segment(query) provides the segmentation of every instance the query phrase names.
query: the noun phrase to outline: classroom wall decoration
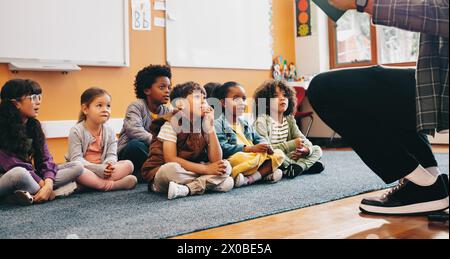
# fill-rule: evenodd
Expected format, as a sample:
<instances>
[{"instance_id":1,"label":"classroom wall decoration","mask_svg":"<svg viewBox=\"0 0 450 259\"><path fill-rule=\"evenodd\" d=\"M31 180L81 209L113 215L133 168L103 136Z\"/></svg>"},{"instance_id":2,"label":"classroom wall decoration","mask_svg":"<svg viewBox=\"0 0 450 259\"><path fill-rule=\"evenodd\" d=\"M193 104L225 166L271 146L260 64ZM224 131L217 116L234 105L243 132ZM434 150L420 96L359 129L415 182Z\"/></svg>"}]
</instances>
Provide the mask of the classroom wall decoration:
<instances>
[{"instance_id":1,"label":"classroom wall decoration","mask_svg":"<svg viewBox=\"0 0 450 259\"><path fill-rule=\"evenodd\" d=\"M132 0L132 26L133 30L151 30L151 4L149 0Z\"/></svg>"},{"instance_id":2,"label":"classroom wall decoration","mask_svg":"<svg viewBox=\"0 0 450 259\"><path fill-rule=\"evenodd\" d=\"M299 37L310 36L311 34L311 13L310 0L296 0L296 12L297 36Z\"/></svg>"}]
</instances>

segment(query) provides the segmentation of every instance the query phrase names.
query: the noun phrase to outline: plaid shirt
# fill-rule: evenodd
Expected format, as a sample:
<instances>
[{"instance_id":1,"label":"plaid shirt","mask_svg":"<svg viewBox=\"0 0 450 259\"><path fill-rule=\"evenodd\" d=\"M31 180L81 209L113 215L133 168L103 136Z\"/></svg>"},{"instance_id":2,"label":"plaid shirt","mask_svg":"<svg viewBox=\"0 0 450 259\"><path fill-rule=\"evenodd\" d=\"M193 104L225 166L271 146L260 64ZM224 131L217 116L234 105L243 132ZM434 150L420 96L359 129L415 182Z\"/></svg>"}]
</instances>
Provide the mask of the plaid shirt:
<instances>
[{"instance_id":1,"label":"plaid shirt","mask_svg":"<svg viewBox=\"0 0 450 259\"><path fill-rule=\"evenodd\" d=\"M432 135L437 131L448 130L449 110L448 92L449 84L449 48L448 44L449 32L449 0L374 0L373 20L374 24L384 25L421 33L420 40L419 56L417 64L416 79L417 83L416 94L417 130Z\"/></svg>"}]
</instances>

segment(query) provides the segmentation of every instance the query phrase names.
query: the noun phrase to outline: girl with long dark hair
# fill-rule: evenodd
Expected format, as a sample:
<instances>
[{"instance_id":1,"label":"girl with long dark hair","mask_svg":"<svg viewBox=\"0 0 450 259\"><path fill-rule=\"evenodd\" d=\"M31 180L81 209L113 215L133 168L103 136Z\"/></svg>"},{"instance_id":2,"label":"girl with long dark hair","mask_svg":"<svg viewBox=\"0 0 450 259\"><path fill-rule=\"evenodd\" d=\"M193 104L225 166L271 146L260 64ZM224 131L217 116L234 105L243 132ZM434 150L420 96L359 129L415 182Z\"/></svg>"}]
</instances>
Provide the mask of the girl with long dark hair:
<instances>
[{"instance_id":1,"label":"girl with long dark hair","mask_svg":"<svg viewBox=\"0 0 450 259\"><path fill-rule=\"evenodd\" d=\"M75 180L81 175L83 168L80 163L70 163L58 166L54 162L46 143L45 136L40 123L36 118L39 111L42 99L42 90L38 83L31 80L14 79L5 83L1 90L0 115L0 198L8 197L14 201L24 205L49 201L60 195L64 196L73 192L76 187Z\"/></svg>"}]
</instances>

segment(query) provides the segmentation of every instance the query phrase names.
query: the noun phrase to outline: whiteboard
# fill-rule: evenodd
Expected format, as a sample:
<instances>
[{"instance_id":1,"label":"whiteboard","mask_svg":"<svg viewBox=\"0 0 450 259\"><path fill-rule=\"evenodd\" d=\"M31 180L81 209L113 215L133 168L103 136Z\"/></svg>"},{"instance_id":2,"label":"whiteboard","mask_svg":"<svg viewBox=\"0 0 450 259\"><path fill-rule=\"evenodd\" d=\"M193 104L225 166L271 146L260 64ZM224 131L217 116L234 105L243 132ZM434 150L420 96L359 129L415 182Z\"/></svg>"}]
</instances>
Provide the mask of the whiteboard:
<instances>
[{"instance_id":1,"label":"whiteboard","mask_svg":"<svg viewBox=\"0 0 450 259\"><path fill-rule=\"evenodd\" d=\"M271 17L272 7L271 0L166 0L166 41L167 61L171 66L180 67L232 68L245 69L271 69L273 53L272 49L273 42L271 30Z\"/></svg>"},{"instance_id":2,"label":"whiteboard","mask_svg":"<svg viewBox=\"0 0 450 259\"><path fill-rule=\"evenodd\" d=\"M4 63L13 61L30 60L46 62L61 62L80 65L97 66L129 66L128 19L128 0L0 0L0 62Z\"/></svg>"}]
</instances>

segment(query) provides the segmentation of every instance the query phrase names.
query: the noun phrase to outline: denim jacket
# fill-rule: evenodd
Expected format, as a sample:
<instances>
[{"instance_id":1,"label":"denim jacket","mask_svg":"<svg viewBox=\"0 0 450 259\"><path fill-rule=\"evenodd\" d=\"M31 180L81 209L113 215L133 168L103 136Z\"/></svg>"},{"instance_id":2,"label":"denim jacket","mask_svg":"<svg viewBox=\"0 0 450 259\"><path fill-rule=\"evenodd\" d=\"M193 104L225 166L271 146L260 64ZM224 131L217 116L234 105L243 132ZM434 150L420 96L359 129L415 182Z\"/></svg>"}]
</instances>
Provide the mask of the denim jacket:
<instances>
[{"instance_id":1,"label":"denim jacket","mask_svg":"<svg viewBox=\"0 0 450 259\"><path fill-rule=\"evenodd\" d=\"M229 123L222 114L215 122L215 128L218 139L223 152L224 159L227 159L231 156L239 152L243 152L244 145L237 143L237 135ZM244 134L246 138L256 145L262 143L267 143L256 131L250 124L248 121L242 118L238 118L239 121L243 127Z\"/></svg>"}]
</instances>

